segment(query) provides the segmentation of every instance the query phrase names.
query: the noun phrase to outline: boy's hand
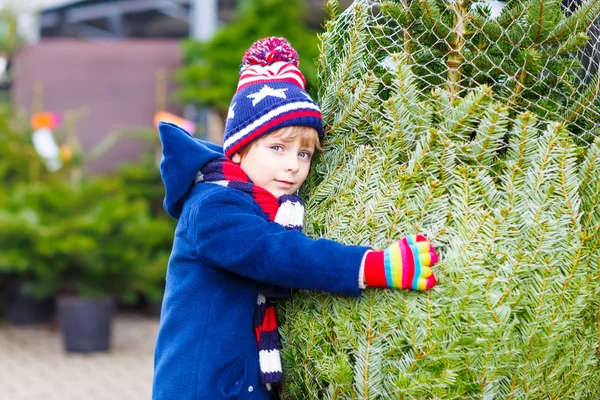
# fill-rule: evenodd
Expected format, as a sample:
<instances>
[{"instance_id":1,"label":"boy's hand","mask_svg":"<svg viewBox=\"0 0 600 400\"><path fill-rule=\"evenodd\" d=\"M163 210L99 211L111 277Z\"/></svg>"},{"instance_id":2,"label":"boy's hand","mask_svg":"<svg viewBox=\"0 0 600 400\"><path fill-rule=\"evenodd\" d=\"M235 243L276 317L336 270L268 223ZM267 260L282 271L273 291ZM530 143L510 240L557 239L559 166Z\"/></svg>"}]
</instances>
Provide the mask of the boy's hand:
<instances>
[{"instance_id":1,"label":"boy's hand","mask_svg":"<svg viewBox=\"0 0 600 400\"><path fill-rule=\"evenodd\" d=\"M436 285L436 279L430 267L438 261L438 257L430 243L421 235L411 235L391 245L385 250L368 253L365 260L364 271L364 277L366 285L372 287L388 287L418 290L427 290Z\"/></svg>"}]
</instances>

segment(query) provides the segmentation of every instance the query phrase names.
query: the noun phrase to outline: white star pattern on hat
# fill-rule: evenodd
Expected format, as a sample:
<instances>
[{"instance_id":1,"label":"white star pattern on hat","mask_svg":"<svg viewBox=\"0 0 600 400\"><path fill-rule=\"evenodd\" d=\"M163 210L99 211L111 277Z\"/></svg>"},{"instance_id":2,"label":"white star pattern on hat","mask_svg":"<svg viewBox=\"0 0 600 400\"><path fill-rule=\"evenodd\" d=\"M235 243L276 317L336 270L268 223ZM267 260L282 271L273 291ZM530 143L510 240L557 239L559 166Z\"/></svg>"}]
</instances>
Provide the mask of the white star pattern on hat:
<instances>
[{"instance_id":1,"label":"white star pattern on hat","mask_svg":"<svg viewBox=\"0 0 600 400\"><path fill-rule=\"evenodd\" d=\"M248 95L247 98L252 98L253 100L252 105L255 106L264 99L269 96L278 97L283 99L287 98L284 92L288 90L286 88L280 89L274 89L265 84L260 91L253 94Z\"/></svg>"},{"instance_id":2,"label":"white star pattern on hat","mask_svg":"<svg viewBox=\"0 0 600 400\"><path fill-rule=\"evenodd\" d=\"M308 93L304 92L301 93L308 99L312 101L312 99Z\"/></svg>"},{"instance_id":3,"label":"white star pattern on hat","mask_svg":"<svg viewBox=\"0 0 600 400\"><path fill-rule=\"evenodd\" d=\"M234 109L237 103L233 103L229 108L228 112L227 119L231 119L235 118L235 116Z\"/></svg>"}]
</instances>

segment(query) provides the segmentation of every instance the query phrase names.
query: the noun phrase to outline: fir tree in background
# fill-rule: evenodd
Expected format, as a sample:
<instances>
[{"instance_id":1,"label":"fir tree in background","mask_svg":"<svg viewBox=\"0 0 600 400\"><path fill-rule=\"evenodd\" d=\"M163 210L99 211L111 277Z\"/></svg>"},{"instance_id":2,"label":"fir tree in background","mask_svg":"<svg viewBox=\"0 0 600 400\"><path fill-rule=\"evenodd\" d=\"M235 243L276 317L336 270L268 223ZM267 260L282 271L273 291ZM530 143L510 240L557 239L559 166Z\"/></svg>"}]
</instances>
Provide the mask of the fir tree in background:
<instances>
[{"instance_id":1,"label":"fir tree in background","mask_svg":"<svg viewBox=\"0 0 600 400\"><path fill-rule=\"evenodd\" d=\"M224 116L226 114L238 82L241 56L250 45L258 39L269 36L281 36L287 38L299 53L302 62L302 70L309 83L315 79L315 67L312 61L318 54L318 39L315 32L309 29L302 20L304 9L304 2L300 0L242 0L236 18L217 32L209 42L188 41L184 47L184 59L185 65L177 74L182 87L178 94L179 98L185 102L213 106Z\"/></svg>"},{"instance_id":2,"label":"fir tree in background","mask_svg":"<svg viewBox=\"0 0 600 400\"><path fill-rule=\"evenodd\" d=\"M434 269L440 283L428 293L367 289L359 300L303 291L281 306L286 398L537 399L592 399L600 390L599 340L600 168L600 139L589 134L584 141L572 133L586 124L597 131L596 121L580 109L572 120L563 119L564 104L580 94L589 95L583 87L598 80L577 81L577 60L564 55L555 60L556 72L580 85L576 93L559 96L546 72L529 70L520 84L510 77L508 66L536 44L501 55L502 47L471 24L461 44L460 68L453 60L452 48L431 41L429 48L432 61L416 60L428 51L425 39L438 24L450 24L450 17L437 15L428 26L425 15L407 23L422 30L418 52L405 39L412 33L397 19L390 22L383 10L427 10L436 5L442 14L468 3L432 1L371 3L362 0L338 16L335 2L329 3L334 15L322 37L322 51L318 67L318 87L326 131L326 152L315 164L306 186L307 234L382 249L393 240L416 232L425 234L440 251L441 261ZM522 35L532 38L529 23L534 8L558 2L510 2L494 25L520 12L524 18ZM539 35L548 39L566 19L556 8ZM476 59L499 57L507 66L477 72ZM469 6L466 21L475 21L482 12ZM582 11L600 3L590 0L575 14L586 20ZM481 55L470 57L465 50L481 46ZM457 33L456 25L449 25L448 39ZM587 105L599 103L596 94ZM397 36L385 36L394 27Z\"/></svg>"},{"instance_id":3,"label":"fir tree in background","mask_svg":"<svg viewBox=\"0 0 600 400\"><path fill-rule=\"evenodd\" d=\"M36 152L31 140L31 133L29 128L23 121L19 121L14 115L18 115L15 108L0 102L0 155L0 179L5 189L19 182L38 182L48 174L47 170L38 154Z\"/></svg>"}]
</instances>

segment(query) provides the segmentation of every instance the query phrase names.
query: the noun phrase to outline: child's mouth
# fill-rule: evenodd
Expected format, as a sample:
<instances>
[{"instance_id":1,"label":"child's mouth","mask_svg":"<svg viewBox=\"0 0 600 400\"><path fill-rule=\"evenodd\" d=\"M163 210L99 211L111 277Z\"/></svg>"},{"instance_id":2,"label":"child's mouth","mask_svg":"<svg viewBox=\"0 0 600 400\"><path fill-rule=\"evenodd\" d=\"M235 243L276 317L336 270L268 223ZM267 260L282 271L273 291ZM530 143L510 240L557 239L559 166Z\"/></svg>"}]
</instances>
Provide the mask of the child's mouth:
<instances>
[{"instance_id":1,"label":"child's mouth","mask_svg":"<svg viewBox=\"0 0 600 400\"><path fill-rule=\"evenodd\" d=\"M274 180L277 182L283 185L288 186L292 186L293 184L293 182L282 180Z\"/></svg>"}]
</instances>

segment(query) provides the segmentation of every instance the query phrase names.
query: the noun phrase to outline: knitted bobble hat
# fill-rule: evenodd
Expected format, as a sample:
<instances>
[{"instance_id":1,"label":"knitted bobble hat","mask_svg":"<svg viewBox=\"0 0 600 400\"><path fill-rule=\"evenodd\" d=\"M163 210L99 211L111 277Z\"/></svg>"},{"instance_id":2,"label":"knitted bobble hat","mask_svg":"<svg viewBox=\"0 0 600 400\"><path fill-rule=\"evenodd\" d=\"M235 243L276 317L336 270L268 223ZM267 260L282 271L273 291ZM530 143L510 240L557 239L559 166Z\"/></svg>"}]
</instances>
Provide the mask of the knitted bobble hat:
<instances>
[{"instance_id":1,"label":"knitted bobble hat","mask_svg":"<svg viewBox=\"0 0 600 400\"><path fill-rule=\"evenodd\" d=\"M281 128L291 126L304 126L314 128L322 139L323 133L321 112L319 107L305 90L306 80L298 68L299 63L298 54L285 38L269 37L257 41L247 50L242 60L242 65L237 90L231 102L226 122L224 137L224 151L226 156L230 158L243 147L261 137Z\"/></svg>"}]
</instances>

